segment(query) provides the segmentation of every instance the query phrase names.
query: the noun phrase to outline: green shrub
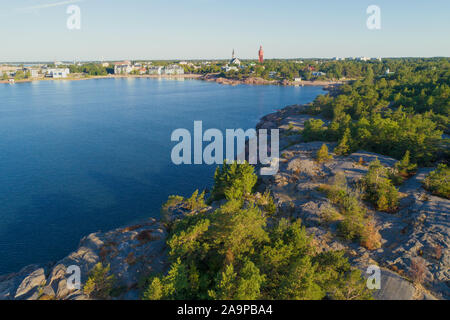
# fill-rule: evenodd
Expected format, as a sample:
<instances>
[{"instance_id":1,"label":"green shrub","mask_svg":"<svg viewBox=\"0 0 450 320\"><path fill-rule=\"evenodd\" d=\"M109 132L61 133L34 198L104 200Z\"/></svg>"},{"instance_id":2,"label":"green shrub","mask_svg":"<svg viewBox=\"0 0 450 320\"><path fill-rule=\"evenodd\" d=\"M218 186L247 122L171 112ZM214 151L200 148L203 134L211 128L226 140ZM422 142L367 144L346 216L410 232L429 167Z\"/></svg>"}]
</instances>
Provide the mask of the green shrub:
<instances>
[{"instance_id":1,"label":"green shrub","mask_svg":"<svg viewBox=\"0 0 450 320\"><path fill-rule=\"evenodd\" d=\"M332 184L322 186L319 190L326 193L330 202L338 207L338 212L334 211L333 208L328 208L322 213L327 221L331 222L335 221L339 221L338 230L341 236L348 240L358 240L361 245L370 250L378 249L381 245L381 237L378 232L372 219L368 217L365 209L356 195L350 192L344 174L339 171L336 175Z\"/></svg>"},{"instance_id":2,"label":"green shrub","mask_svg":"<svg viewBox=\"0 0 450 320\"><path fill-rule=\"evenodd\" d=\"M225 198L228 200L237 199L241 199L252 192L252 190L257 181L257 177L254 171L254 167L247 162L240 164L234 161L231 165L225 162L222 166L217 168L214 177L214 185L211 194L211 200L213 201Z\"/></svg>"},{"instance_id":3,"label":"green shrub","mask_svg":"<svg viewBox=\"0 0 450 320\"><path fill-rule=\"evenodd\" d=\"M324 143L318 151L316 156L316 160L320 163L321 162L325 162L333 158L330 154L329 154L327 145L325 144Z\"/></svg>"},{"instance_id":4,"label":"green shrub","mask_svg":"<svg viewBox=\"0 0 450 320\"><path fill-rule=\"evenodd\" d=\"M389 177L391 180L395 185L399 185L405 181L406 179L415 174L417 168L417 164L411 164L410 161L410 152L408 151L407 150L403 158L395 164L394 168L389 172Z\"/></svg>"},{"instance_id":5,"label":"green shrub","mask_svg":"<svg viewBox=\"0 0 450 320\"><path fill-rule=\"evenodd\" d=\"M450 169L444 164L439 164L436 170L431 172L426 178L423 183L424 187L432 193L436 195L450 199Z\"/></svg>"},{"instance_id":6,"label":"green shrub","mask_svg":"<svg viewBox=\"0 0 450 320\"><path fill-rule=\"evenodd\" d=\"M333 152L337 155L347 155L350 153L351 149L351 137L350 130L351 129L347 128L344 133L344 134L336 147Z\"/></svg>"},{"instance_id":7,"label":"green shrub","mask_svg":"<svg viewBox=\"0 0 450 320\"><path fill-rule=\"evenodd\" d=\"M374 205L377 210L391 212L397 210L399 202L399 196L398 191L392 183L390 179L387 178L388 174L386 168L382 166L378 159L369 164L369 170L361 181L362 187L365 193L364 197Z\"/></svg>"},{"instance_id":8,"label":"green shrub","mask_svg":"<svg viewBox=\"0 0 450 320\"><path fill-rule=\"evenodd\" d=\"M109 275L110 269L110 265L102 266L104 265L100 262L94 266L89 275L89 277L83 289L85 294L92 298L99 299L108 299L111 294L115 280L115 275Z\"/></svg>"},{"instance_id":9,"label":"green shrub","mask_svg":"<svg viewBox=\"0 0 450 320\"><path fill-rule=\"evenodd\" d=\"M304 129L302 132L303 138L307 141L319 141L324 140L325 136L326 128L323 121L319 119L310 119L304 122Z\"/></svg>"}]
</instances>

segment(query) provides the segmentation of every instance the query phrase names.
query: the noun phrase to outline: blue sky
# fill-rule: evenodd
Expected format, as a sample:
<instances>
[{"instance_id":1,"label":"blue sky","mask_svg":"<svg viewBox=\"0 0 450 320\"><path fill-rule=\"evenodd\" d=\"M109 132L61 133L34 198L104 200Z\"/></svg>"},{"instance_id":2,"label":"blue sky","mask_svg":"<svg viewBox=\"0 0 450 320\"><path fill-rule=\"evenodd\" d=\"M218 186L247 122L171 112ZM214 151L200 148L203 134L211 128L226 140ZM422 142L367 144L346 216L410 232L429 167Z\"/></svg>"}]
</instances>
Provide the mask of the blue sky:
<instances>
[{"instance_id":1,"label":"blue sky","mask_svg":"<svg viewBox=\"0 0 450 320\"><path fill-rule=\"evenodd\" d=\"M66 26L68 15L66 11L70 1L58 0L0 0L0 61L73 60L94 60L139 59L164 59L229 58L233 47L240 58L255 58L260 44L264 47L266 58L357 56L382 57L405 56L450 56L450 0L421 1L417 0L371 0L310 0L157 0L94 0L72 1L81 8L81 30L69 30ZM381 30L369 30L366 26L366 8L373 3L381 8Z\"/></svg>"}]
</instances>

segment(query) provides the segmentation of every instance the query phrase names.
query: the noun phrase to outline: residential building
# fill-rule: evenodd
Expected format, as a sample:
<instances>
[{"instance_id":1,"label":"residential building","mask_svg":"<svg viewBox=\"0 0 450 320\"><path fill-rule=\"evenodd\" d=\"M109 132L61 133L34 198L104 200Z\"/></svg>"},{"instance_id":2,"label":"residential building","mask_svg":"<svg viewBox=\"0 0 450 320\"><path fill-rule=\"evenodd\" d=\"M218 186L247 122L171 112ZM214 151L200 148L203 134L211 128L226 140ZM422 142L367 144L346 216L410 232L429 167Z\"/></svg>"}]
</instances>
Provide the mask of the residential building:
<instances>
[{"instance_id":1,"label":"residential building","mask_svg":"<svg viewBox=\"0 0 450 320\"><path fill-rule=\"evenodd\" d=\"M164 67L162 71L162 74L169 75L177 75L184 74L184 69L178 65L170 65L165 67Z\"/></svg>"},{"instance_id":2,"label":"residential building","mask_svg":"<svg viewBox=\"0 0 450 320\"><path fill-rule=\"evenodd\" d=\"M229 66L228 64L224 66L221 69L226 72L234 71L238 71L239 70L238 67L234 66Z\"/></svg>"},{"instance_id":3,"label":"residential building","mask_svg":"<svg viewBox=\"0 0 450 320\"><path fill-rule=\"evenodd\" d=\"M27 72L29 72L31 78L35 78L39 77L39 75L40 69L34 68L28 68L24 71Z\"/></svg>"},{"instance_id":4,"label":"residential building","mask_svg":"<svg viewBox=\"0 0 450 320\"><path fill-rule=\"evenodd\" d=\"M55 78L68 78L66 77L70 74L70 70L67 68L50 68L52 69L47 69L47 72L46 77Z\"/></svg>"},{"instance_id":5,"label":"residential building","mask_svg":"<svg viewBox=\"0 0 450 320\"><path fill-rule=\"evenodd\" d=\"M161 66L150 66L148 69L148 74L153 75L161 75L162 73L162 71L163 67Z\"/></svg>"},{"instance_id":6,"label":"residential building","mask_svg":"<svg viewBox=\"0 0 450 320\"><path fill-rule=\"evenodd\" d=\"M122 62L116 62L114 65L114 73L117 74L130 74L133 69L133 68L130 61L124 61Z\"/></svg>"}]
</instances>

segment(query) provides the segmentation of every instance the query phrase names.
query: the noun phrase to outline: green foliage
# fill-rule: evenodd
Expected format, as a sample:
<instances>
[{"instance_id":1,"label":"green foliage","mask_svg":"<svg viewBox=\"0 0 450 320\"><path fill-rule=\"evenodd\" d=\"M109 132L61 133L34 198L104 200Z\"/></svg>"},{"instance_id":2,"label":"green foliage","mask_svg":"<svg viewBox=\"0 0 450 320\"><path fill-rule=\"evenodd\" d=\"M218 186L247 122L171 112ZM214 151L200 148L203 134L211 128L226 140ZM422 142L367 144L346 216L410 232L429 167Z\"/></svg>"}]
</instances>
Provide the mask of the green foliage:
<instances>
[{"instance_id":1,"label":"green foliage","mask_svg":"<svg viewBox=\"0 0 450 320\"><path fill-rule=\"evenodd\" d=\"M68 67L70 71L70 73L83 73L92 76L101 76L106 75L108 74L107 69L100 64L90 63L86 64L84 64L80 66L76 65L69 65Z\"/></svg>"},{"instance_id":2,"label":"green foliage","mask_svg":"<svg viewBox=\"0 0 450 320\"><path fill-rule=\"evenodd\" d=\"M431 172L426 178L423 183L425 188L434 194L445 198L450 199L450 169L444 164L439 164L436 170Z\"/></svg>"},{"instance_id":3,"label":"green foliage","mask_svg":"<svg viewBox=\"0 0 450 320\"><path fill-rule=\"evenodd\" d=\"M22 70L18 70L15 74L14 79L17 80L21 80L25 79L25 74Z\"/></svg>"},{"instance_id":4,"label":"green foliage","mask_svg":"<svg viewBox=\"0 0 450 320\"><path fill-rule=\"evenodd\" d=\"M253 262L246 260L237 274L234 270L233 263L226 266L224 271L220 274L217 280L217 286L216 290L210 290L209 293L210 297L217 300L257 300L260 296L260 290L265 278L260 272Z\"/></svg>"},{"instance_id":5,"label":"green foliage","mask_svg":"<svg viewBox=\"0 0 450 320\"><path fill-rule=\"evenodd\" d=\"M322 120L318 119L308 119L304 124L304 129L302 132L303 136L306 141L320 141L325 139L325 132L326 128L324 127L324 123Z\"/></svg>"},{"instance_id":6,"label":"green foliage","mask_svg":"<svg viewBox=\"0 0 450 320\"><path fill-rule=\"evenodd\" d=\"M164 292L164 287L160 279L161 278L155 277L145 292L143 296L145 300L159 300L163 298Z\"/></svg>"},{"instance_id":7,"label":"green foliage","mask_svg":"<svg viewBox=\"0 0 450 320\"><path fill-rule=\"evenodd\" d=\"M270 191L266 191L257 201L256 203L258 206L262 206L263 210L264 213L266 217L269 217L275 214L277 210L277 208L271 195Z\"/></svg>"},{"instance_id":8,"label":"green foliage","mask_svg":"<svg viewBox=\"0 0 450 320\"><path fill-rule=\"evenodd\" d=\"M334 253L316 254L312 241L299 221L290 222L283 219L268 226L266 217L274 213L273 202L268 192L258 198L250 193L256 179L249 177L243 179L253 183L241 184L242 176L254 175L253 168L247 165L240 168L235 165L226 165L225 169L217 170L215 188L226 196L225 190L232 188L246 189L248 200L230 198L213 212L199 212L175 221L167 243L169 250L171 265L168 275L152 277L146 290L143 295L143 299L239 299L243 300L264 299L322 299L328 297L347 297L348 274L353 272L350 267L336 269L332 264L323 264L321 260L335 262L330 256ZM356 298L367 298L362 282L358 283L355 276L351 285L355 286L354 291L359 293ZM343 256L338 259L343 266L346 260ZM179 203L180 199L172 198L172 202Z\"/></svg>"},{"instance_id":9,"label":"green foliage","mask_svg":"<svg viewBox=\"0 0 450 320\"><path fill-rule=\"evenodd\" d=\"M362 65L362 73L365 78L339 87L328 95L318 96L309 109L314 114L320 113L324 116L333 120L325 131L325 139L331 141L340 141L343 145L347 144L351 150L359 148L391 156L398 159L402 158L409 149L412 163L428 164L439 158L445 157L445 145L441 144L443 131L449 133L450 123L450 84L449 59L434 58L436 59L384 59L382 63L366 63ZM396 73L386 76L385 72L388 68ZM347 148L343 148L342 154L348 153ZM345 132L348 127L350 132Z\"/></svg>"},{"instance_id":10,"label":"green foliage","mask_svg":"<svg viewBox=\"0 0 450 320\"><path fill-rule=\"evenodd\" d=\"M205 191L203 191L199 196L198 191L199 190L196 190L189 199L186 200L186 205L189 210L198 210L203 208L206 207L205 200Z\"/></svg>"},{"instance_id":11,"label":"green foliage","mask_svg":"<svg viewBox=\"0 0 450 320\"><path fill-rule=\"evenodd\" d=\"M395 211L398 207L399 199L399 195L397 190L388 177L388 174L386 168L382 166L378 159L370 163L369 170L362 180L362 184L365 194L365 199L371 202L375 206L377 210L390 212Z\"/></svg>"},{"instance_id":12,"label":"green foliage","mask_svg":"<svg viewBox=\"0 0 450 320\"><path fill-rule=\"evenodd\" d=\"M211 200L219 200L225 198L228 200L241 199L252 192L252 190L257 181L257 177L254 172L254 168L247 162L240 164L234 161L231 165L226 162L221 166L217 168L214 177L214 186L211 193Z\"/></svg>"},{"instance_id":13,"label":"green foliage","mask_svg":"<svg viewBox=\"0 0 450 320\"><path fill-rule=\"evenodd\" d=\"M333 158L328 152L328 148L326 144L323 144L321 148L318 151L316 156L316 160L319 162L325 162Z\"/></svg>"},{"instance_id":14,"label":"green foliage","mask_svg":"<svg viewBox=\"0 0 450 320\"><path fill-rule=\"evenodd\" d=\"M84 293L88 295L89 297L97 299L108 299L111 294L115 280L115 275L109 275L110 271L110 265L104 266L100 262L94 266L89 275L89 277L83 289Z\"/></svg>"},{"instance_id":15,"label":"green foliage","mask_svg":"<svg viewBox=\"0 0 450 320\"><path fill-rule=\"evenodd\" d=\"M338 226L338 230L341 236L348 240L358 240L360 244L370 250L376 249L381 246L381 238L372 219L367 214L358 197L355 193L350 192L346 182L346 178L342 173L338 173L335 177L333 184L323 186L318 190L325 192L331 203L337 206L339 211L339 216L334 213L331 213L335 216L343 219L331 219L331 221L340 220Z\"/></svg>"},{"instance_id":16,"label":"green foliage","mask_svg":"<svg viewBox=\"0 0 450 320\"><path fill-rule=\"evenodd\" d=\"M411 152L407 151L402 159L396 163L393 169L389 174L389 178L392 180L395 185L399 185L405 180L411 176L415 173L417 168L417 164L414 164L410 163L410 153Z\"/></svg>"},{"instance_id":17,"label":"green foliage","mask_svg":"<svg viewBox=\"0 0 450 320\"><path fill-rule=\"evenodd\" d=\"M347 155L349 154L351 149L350 147L351 141L351 137L350 130L351 129L347 128L343 136L339 142L337 146L334 150L334 153L337 155Z\"/></svg>"}]
</instances>

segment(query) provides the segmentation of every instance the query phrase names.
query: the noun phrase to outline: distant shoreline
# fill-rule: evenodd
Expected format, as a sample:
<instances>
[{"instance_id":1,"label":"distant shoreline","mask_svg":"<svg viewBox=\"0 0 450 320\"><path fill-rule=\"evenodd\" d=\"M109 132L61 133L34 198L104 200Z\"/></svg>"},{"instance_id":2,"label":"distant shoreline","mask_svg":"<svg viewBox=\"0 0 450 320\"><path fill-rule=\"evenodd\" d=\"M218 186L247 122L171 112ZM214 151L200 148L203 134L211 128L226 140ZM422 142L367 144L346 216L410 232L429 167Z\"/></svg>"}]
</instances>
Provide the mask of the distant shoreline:
<instances>
[{"instance_id":1,"label":"distant shoreline","mask_svg":"<svg viewBox=\"0 0 450 320\"><path fill-rule=\"evenodd\" d=\"M35 78L31 79L15 80L15 83L25 83L37 81L77 81L99 79L110 79L133 78L164 78L171 79L169 78L195 79L200 78L204 75L194 74L185 74L181 75L116 75L94 76L82 77L76 78L78 77L56 78ZM9 84L9 80L0 80L0 83Z\"/></svg>"},{"instance_id":2,"label":"distant shoreline","mask_svg":"<svg viewBox=\"0 0 450 320\"><path fill-rule=\"evenodd\" d=\"M278 80L267 80L255 77L250 77L242 80L225 78L221 77L216 74L208 74L204 75L200 74L183 74L179 75L116 75L94 76L82 77L52 78L39 78L15 80L14 84L21 83L27 83L37 81L77 81L99 79L126 79L131 78L172 79L193 79L219 83L219 84L234 85L246 84L255 85L270 85L293 86L329 86L338 85L348 82L346 81L323 81L319 80L315 81L310 81L304 80L300 82L297 82L285 80L280 81ZM0 83L9 84L9 80L0 80Z\"/></svg>"}]
</instances>

